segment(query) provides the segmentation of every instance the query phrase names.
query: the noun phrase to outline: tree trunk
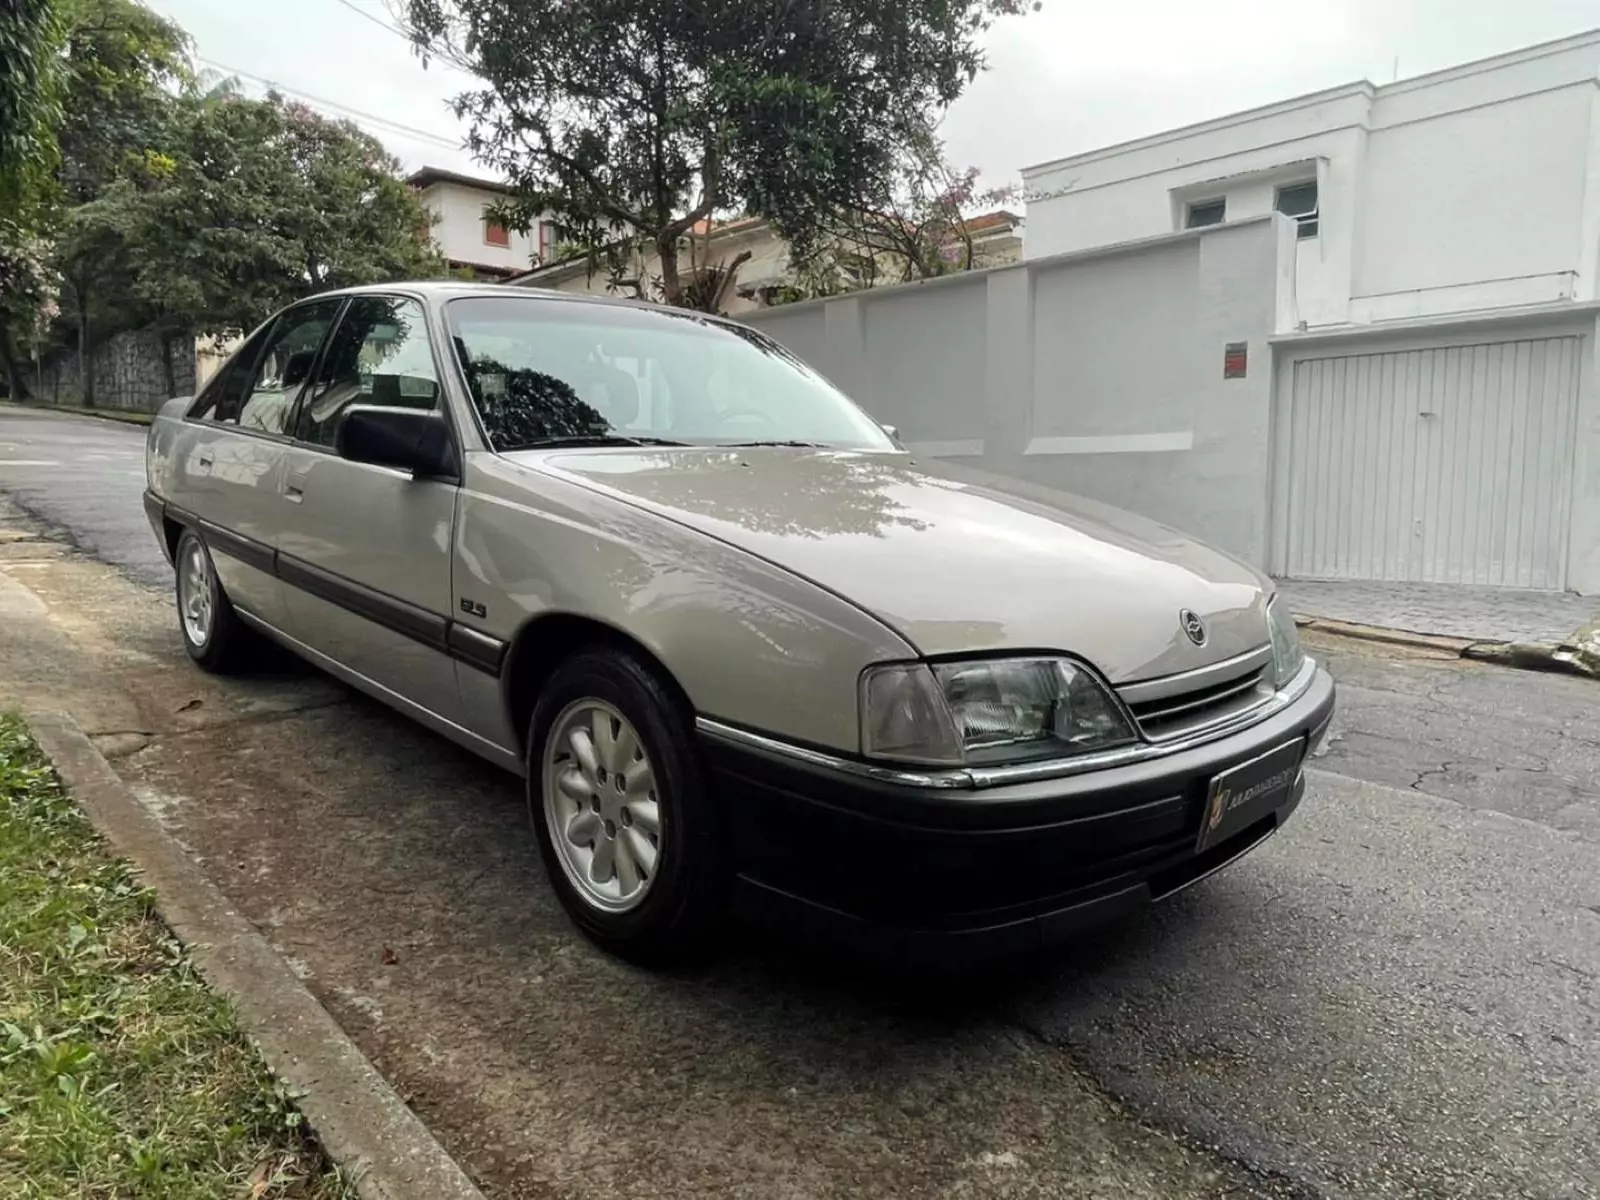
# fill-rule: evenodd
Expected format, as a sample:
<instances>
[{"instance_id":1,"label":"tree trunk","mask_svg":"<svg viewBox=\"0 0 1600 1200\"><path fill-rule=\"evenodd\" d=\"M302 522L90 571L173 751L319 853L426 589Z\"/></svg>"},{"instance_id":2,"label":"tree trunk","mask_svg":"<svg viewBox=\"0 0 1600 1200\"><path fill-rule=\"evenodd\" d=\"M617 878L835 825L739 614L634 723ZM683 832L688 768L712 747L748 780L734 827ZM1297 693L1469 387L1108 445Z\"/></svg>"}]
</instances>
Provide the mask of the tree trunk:
<instances>
[{"instance_id":1,"label":"tree trunk","mask_svg":"<svg viewBox=\"0 0 1600 1200\"><path fill-rule=\"evenodd\" d=\"M747 250L740 252L730 261L719 268L717 285L708 300L708 312L720 315L729 295L733 292L740 269L752 256L752 252Z\"/></svg>"},{"instance_id":2,"label":"tree trunk","mask_svg":"<svg viewBox=\"0 0 1600 1200\"><path fill-rule=\"evenodd\" d=\"M20 370L16 356L13 351L9 334L0 329L0 366L3 366L7 383L9 399L14 402L25 402L29 397L25 374Z\"/></svg>"},{"instance_id":3,"label":"tree trunk","mask_svg":"<svg viewBox=\"0 0 1600 1200\"><path fill-rule=\"evenodd\" d=\"M161 342L162 362L166 392L166 397L170 399L177 395L175 375L172 353L173 336L164 330L161 335Z\"/></svg>"},{"instance_id":4,"label":"tree trunk","mask_svg":"<svg viewBox=\"0 0 1600 1200\"><path fill-rule=\"evenodd\" d=\"M683 287L679 269L679 249L676 238L658 237L656 242L658 255L661 265L663 302L671 306L682 306L684 298Z\"/></svg>"},{"instance_id":5,"label":"tree trunk","mask_svg":"<svg viewBox=\"0 0 1600 1200\"><path fill-rule=\"evenodd\" d=\"M86 407L95 407L95 395L93 365L91 356L87 352L89 332L88 299L81 286L75 289L79 299L78 308L77 349L80 389L80 401Z\"/></svg>"}]
</instances>

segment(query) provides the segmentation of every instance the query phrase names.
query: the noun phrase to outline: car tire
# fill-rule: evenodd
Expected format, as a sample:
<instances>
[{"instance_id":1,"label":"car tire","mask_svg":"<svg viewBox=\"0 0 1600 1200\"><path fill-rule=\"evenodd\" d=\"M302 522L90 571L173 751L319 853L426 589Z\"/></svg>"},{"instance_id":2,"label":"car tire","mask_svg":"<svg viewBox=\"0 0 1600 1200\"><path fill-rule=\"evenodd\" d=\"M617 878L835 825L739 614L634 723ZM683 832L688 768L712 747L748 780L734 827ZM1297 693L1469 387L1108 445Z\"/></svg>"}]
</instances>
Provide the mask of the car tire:
<instances>
[{"instance_id":1,"label":"car tire","mask_svg":"<svg viewBox=\"0 0 1600 1200\"><path fill-rule=\"evenodd\" d=\"M647 663L625 649L597 645L574 652L554 670L532 710L527 747L527 795L530 814L549 879L572 920L600 947L628 960L650 965L679 964L705 955L721 922L724 895L720 830L716 806L704 787L690 715L676 693Z\"/></svg>"},{"instance_id":2,"label":"car tire","mask_svg":"<svg viewBox=\"0 0 1600 1200\"><path fill-rule=\"evenodd\" d=\"M185 529L180 536L174 555L175 583L180 632L189 657L207 671L222 674L237 673L248 665L257 646L257 637L240 619L221 584L208 548L200 535L194 529Z\"/></svg>"}]
</instances>

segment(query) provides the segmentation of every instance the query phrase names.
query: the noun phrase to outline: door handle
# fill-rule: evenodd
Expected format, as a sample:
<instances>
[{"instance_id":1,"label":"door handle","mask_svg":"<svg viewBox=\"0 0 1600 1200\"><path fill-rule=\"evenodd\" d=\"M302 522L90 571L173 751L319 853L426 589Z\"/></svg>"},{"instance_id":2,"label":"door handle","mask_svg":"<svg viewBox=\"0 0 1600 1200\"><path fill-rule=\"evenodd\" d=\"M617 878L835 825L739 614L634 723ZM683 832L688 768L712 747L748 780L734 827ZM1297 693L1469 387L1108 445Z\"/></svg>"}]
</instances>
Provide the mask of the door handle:
<instances>
[{"instance_id":1,"label":"door handle","mask_svg":"<svg viewBox=\"0 0 1600 1200\"><path fill-rule=\"evenodd\" d=\"M298 473L288 477L285 486L285 498L292 503L302 503L304 496L304 485L307 473Z\"/></svg>"},{"instance_id":2,"label":"door handle","mask_svg":"<svg viewBox=\"0 0 1600 1200\"><path fill-rule=\"evenodd\" d=\"M205 469L212 467L214 460L213 456L209 453L201 453L198 458L198 466Z\"/></svg>"}]
</instances>

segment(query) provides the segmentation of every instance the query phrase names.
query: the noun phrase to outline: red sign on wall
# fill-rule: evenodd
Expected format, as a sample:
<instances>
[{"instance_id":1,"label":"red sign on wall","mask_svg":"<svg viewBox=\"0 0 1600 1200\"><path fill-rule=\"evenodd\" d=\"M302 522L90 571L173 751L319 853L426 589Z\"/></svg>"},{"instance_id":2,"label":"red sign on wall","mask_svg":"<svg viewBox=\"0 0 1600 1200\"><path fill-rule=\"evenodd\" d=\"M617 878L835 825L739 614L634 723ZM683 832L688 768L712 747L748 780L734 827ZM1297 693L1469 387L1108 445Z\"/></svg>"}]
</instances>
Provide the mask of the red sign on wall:
<instances>
[{"instance_id":1,"label":"red sign on wall","mask_svg":"<svg viewBox=\"0 0 1600 1200\"><path fill-rule=\"evenodd\" d=\"M1247 371L1247 343L1227 343L1224 348L1223 379L1245 378Z\"/></svg>"}]
</instances>

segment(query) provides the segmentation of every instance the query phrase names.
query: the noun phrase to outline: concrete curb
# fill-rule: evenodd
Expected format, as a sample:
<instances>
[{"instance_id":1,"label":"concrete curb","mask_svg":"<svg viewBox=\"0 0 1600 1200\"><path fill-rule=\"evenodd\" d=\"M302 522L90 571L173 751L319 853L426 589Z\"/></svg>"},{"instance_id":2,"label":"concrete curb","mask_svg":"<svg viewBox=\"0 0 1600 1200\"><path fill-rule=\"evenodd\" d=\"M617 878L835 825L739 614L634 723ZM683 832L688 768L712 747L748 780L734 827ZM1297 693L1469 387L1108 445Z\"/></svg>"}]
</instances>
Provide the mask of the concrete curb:
<instances>
[{"instance_id":1,"label":"concrete curb","mask_svg":"<svg viewBox=\"0 0 1600 1200\"><path fill-rule=\"evenodd\" d=\"M153 423L156 414L114 409L92 409L79 406L53 405L29 402L23 403L8 401L0 402L0 406L19 410L52 413L61 415L80 416L132 425L147 426Z\"/></svg>"},{"instance_id":2,"label":"concrete curb","mask_svg":"<svg viewBox=\"0 0 1600 1200\"><path fill-rule=\"evenodd\" d=\"M238 912L124 784L70 716L29 713L26 718L36 740L77 803L117 850L136 865L145 883L154 890L161 915L187 947L206 981L230 998L243 1026L256 1042L269 1066L301 1095L300 1108L330 1156L347 1172L362 1200L485 1200L482 1194L254 926Z\"/></svg>"},{"instance_id":3,"label":"concrete curb","mask_svg":"<svg viewBox=\"0 0 1600 1200\"><path fill-rule=\"evenodd\" d=\"M1577 631L1564 643L1479 641L1366 625L1295 613L1296 626L1331 635L1437 651L1517 669L1549 671L1600 679L1600 625Z\"/></svg>"}]
</instances>

